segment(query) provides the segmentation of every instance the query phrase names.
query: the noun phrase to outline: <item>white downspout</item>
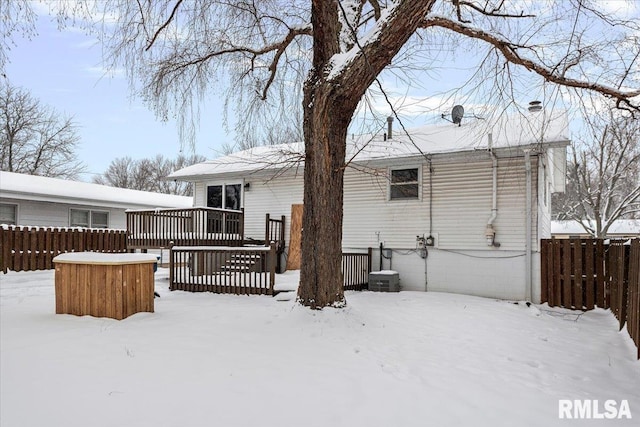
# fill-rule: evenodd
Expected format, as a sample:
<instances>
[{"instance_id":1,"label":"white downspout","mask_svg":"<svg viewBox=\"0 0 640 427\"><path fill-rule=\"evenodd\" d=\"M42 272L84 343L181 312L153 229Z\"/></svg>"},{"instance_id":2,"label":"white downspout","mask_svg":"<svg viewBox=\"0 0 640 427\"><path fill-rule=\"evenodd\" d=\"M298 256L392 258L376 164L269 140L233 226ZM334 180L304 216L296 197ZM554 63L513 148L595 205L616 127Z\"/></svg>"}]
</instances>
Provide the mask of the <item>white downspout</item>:
<instances>
[{"instance_id":1,"label":"white downspout","mask_svg":"<svg viewBox=\"0 0 640 427\"><path fill-rule=\"evenodd\" d=\"M488 245L494 247L499 247L501 244L495 241L495 235L496 233L493 224L497 216L497 175L498 161L496 156L492 149L492 134L488 133L488 149L492 159L492 211L485 230L485 235Z\"/></svg>"},{"instance_id":2,"label":"white downspout","mask_svg":"<svg viewBox=\"0 0 640 427\"><path fill-rule=\"evenodd\" d=\"M532 177L530 151L529 149L524 149L524 155L526 178L525 212L525 234L525 298L529 301L533 301L532 294L532 220Z\"/></svg>"}]
</instances>

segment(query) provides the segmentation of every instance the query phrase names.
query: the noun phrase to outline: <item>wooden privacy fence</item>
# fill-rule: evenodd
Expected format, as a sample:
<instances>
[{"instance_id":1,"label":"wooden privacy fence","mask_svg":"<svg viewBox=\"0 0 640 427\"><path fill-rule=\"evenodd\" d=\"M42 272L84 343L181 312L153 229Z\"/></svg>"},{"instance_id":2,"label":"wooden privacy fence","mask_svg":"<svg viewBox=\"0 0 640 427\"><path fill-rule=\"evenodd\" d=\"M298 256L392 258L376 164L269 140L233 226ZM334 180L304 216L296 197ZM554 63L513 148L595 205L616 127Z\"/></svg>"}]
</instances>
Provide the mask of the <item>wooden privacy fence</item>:
<instances>
[{"instance_id":1,"label":"wooden privacy fence","mask_svg":"<svg viewBox=\"0 0 640 427\"><path fill-rule=\"evenodd\" d=\"M172 247L170 253L170 290L181 290L195 292L209 292L231 294L259 294L272 295L275 282L276 252L275 244L268 247L224 247L190 246Z\"/></svg>"},{"instance_id":2,"label":"wooden privacy fence","mask_svg":"<svg viewBox=\"0 0 640 427\"><path fill-rule=\"evenodd\" d=\"M342 270L344 278L344 290L361 290L368 287L368 276L371 270L371 262L372 248L368 248L368 252L366 253L342 252Z\"/></svg>"},{"instance_id":3,"label":"wooden privacy fence","mask_svg":"<svg viewBox=\"0 0 640 427\"><path fill-rule=\"evenodd\" d=\"M611 240L607 243L600 239L543 239L541 243L541 302L548 302L550 306L557 306L574 309L592 309L596 306L611 310L618 320L621 328L626 324L629 333L638 349L638 358L640 358L640 239L624 240Z\"/></svg>"},{"instance_id":4,"label":"wooden privacy fence","mask_svg":"<svg viewBox=\"0 0 640 427\"><path fill-rule=\"evenodd\" d=\"M86 251L110 253L122 253L127 251L126 242L126 234L125 230L44 227L3 225L0 229L0 270L5 274L8 270L17 271L30 271L54 269L52 259L61 253Z\"/></svg>"}]
</instances>

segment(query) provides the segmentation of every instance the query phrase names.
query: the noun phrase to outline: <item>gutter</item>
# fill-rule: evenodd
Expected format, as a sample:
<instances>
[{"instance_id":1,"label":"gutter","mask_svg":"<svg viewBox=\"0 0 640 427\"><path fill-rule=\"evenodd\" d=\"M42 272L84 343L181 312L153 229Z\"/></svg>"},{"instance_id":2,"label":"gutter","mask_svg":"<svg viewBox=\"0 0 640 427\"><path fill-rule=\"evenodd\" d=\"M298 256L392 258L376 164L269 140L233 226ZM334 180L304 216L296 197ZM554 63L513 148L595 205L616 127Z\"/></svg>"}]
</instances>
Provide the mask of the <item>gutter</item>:
<instances>
[{"instance_id":1,"label":"gutter","mask_svg":"<svg viewBox=\"0 0 640 427\"><path fill-rule=\"evenodd\" d=\"M530 150L525 148L524 155L526 178L525 211L525 234L525 298L529 301L533 301L532 288L532 207L532 178Z\"/></svg>"},{"instance_id":2,"label":"gutter","mask_svg":"<svg viewBox=\"0 0 640 427\"><path fill-rule=\"evenodd\" d=\"M491 215L486 226L485 235L488 246L496 248L500 247L500 243L496 242L495 239L496 232L493 226L493 223L497 216L497 174L498 162L497 157L493 151L492 146L493 144L491 132L488 135L488 150L492 158L492 208Z\"/></svg>"}]
</instances>

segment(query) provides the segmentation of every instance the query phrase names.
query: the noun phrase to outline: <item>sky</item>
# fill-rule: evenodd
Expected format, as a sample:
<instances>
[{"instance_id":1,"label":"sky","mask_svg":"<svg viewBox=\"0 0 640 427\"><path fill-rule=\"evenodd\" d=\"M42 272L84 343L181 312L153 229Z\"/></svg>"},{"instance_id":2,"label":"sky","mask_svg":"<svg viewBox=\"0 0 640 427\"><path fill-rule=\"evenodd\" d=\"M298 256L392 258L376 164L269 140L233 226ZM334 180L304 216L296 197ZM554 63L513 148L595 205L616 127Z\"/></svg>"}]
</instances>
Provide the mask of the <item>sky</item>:
<instances>
[{"instance_id":1,"label":"sky","mask_svg":"<svg viewBox=\"0 0 640 427\"><path fill-rule=\"evenodd\" d=\"M106 75L101 65L101 47L90 37L77 30L58 31L56 22L51 17L40 15L37 26L38 35L29 40L16 36L15 45L10 51L6 74L12 85L28 89L34 97L68 116L79 126L78 132L81 139L78 153L79 159L87 165L87 173L78 178L85 181L91 181L92 177L105 171L112 160L120 157L145 158L161 154L168 158L174 158L182 151L175 120L162 122L138 99L132 99L125 75ZM204 107L194 152L212 158L219 155L223 143L233 143L233 136L224 130L221 105L212 102ZM184 154L190 154L190 149L186 146Z\"/></svg>"},{"instance_id":2,"label":"sky","mask_svg":"<svg viewBox=\"0 0 640 427\"><path fill-rule=\"evenodd\" d=\"M6 67L6 75L12 85L24 87L35 97L60 112L70 116L79 127L80 145L78 151L79 159L87 165L87 172L78 178L90 182L93 177L104 172L114 159L127 156L136 159L146 158L161 154L168 158L174 158L178 155L196 153L211 159L221 155L223 145L234 145L234 134L223 126L223 108L221 99L212 97L201 108L200 128L196 130L195 147L184 147L180 142L175 119L162 123L140 99L133 98L126 78L123 73L106 74L102 65L101 47L94 38L73 27L60 31L55 18L47 14L46 6L41 3L32 3L38 15L37 35L28 40L15 35L15 45L8 54L9 62ZM432 91L435 85L442 93L428 93L429 87L407 89L406 81L389 77L383 82L393 101L403 100L404 106L401 110L408 127L429 123L442 122L440 113L448 113L455 103L464 103L467 112L473 114L474 105L473 101L445 98L443 92L463 83L470 67L464 60L475 53L462 47L446 57L437 57L434 62L438 66L429 72L427 81ZM608 12L628 16L640 10L640 0L627 2L612 0L601 3ZM373 100L374 120L382 123L389 110L383 96ZM350 132L361 133L368 130L370 118L362 117L361 124L355 123ZM526 99L519 100L523 105L540 97L540 93L525 92ZM443 66L448 60L450 67ZM234 118L230 117L232 129Z\"/></svg>"}]
</instances>

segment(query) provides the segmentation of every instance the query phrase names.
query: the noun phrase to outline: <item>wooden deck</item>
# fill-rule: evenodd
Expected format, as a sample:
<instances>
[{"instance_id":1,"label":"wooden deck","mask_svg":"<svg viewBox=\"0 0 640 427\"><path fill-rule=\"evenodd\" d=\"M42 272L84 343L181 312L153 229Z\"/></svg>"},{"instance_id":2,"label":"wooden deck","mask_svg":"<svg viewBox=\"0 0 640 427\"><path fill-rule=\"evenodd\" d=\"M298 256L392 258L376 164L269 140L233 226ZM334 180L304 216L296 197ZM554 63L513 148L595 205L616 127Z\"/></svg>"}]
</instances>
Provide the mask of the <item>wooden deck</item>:
<instances>
[{"instance_id":1,"label":"wooden deck","mask_svg":"<svg viewBox=\"0 0 640 427\"><path fill-rule=\"evenodd\" d=\"M244 242L244 211L196 207L198 208L179 209L135 210L127 211L127 249L151 249L168 248L173 245L184 246L242 246Z\"/></svg>"}]
</instances>

